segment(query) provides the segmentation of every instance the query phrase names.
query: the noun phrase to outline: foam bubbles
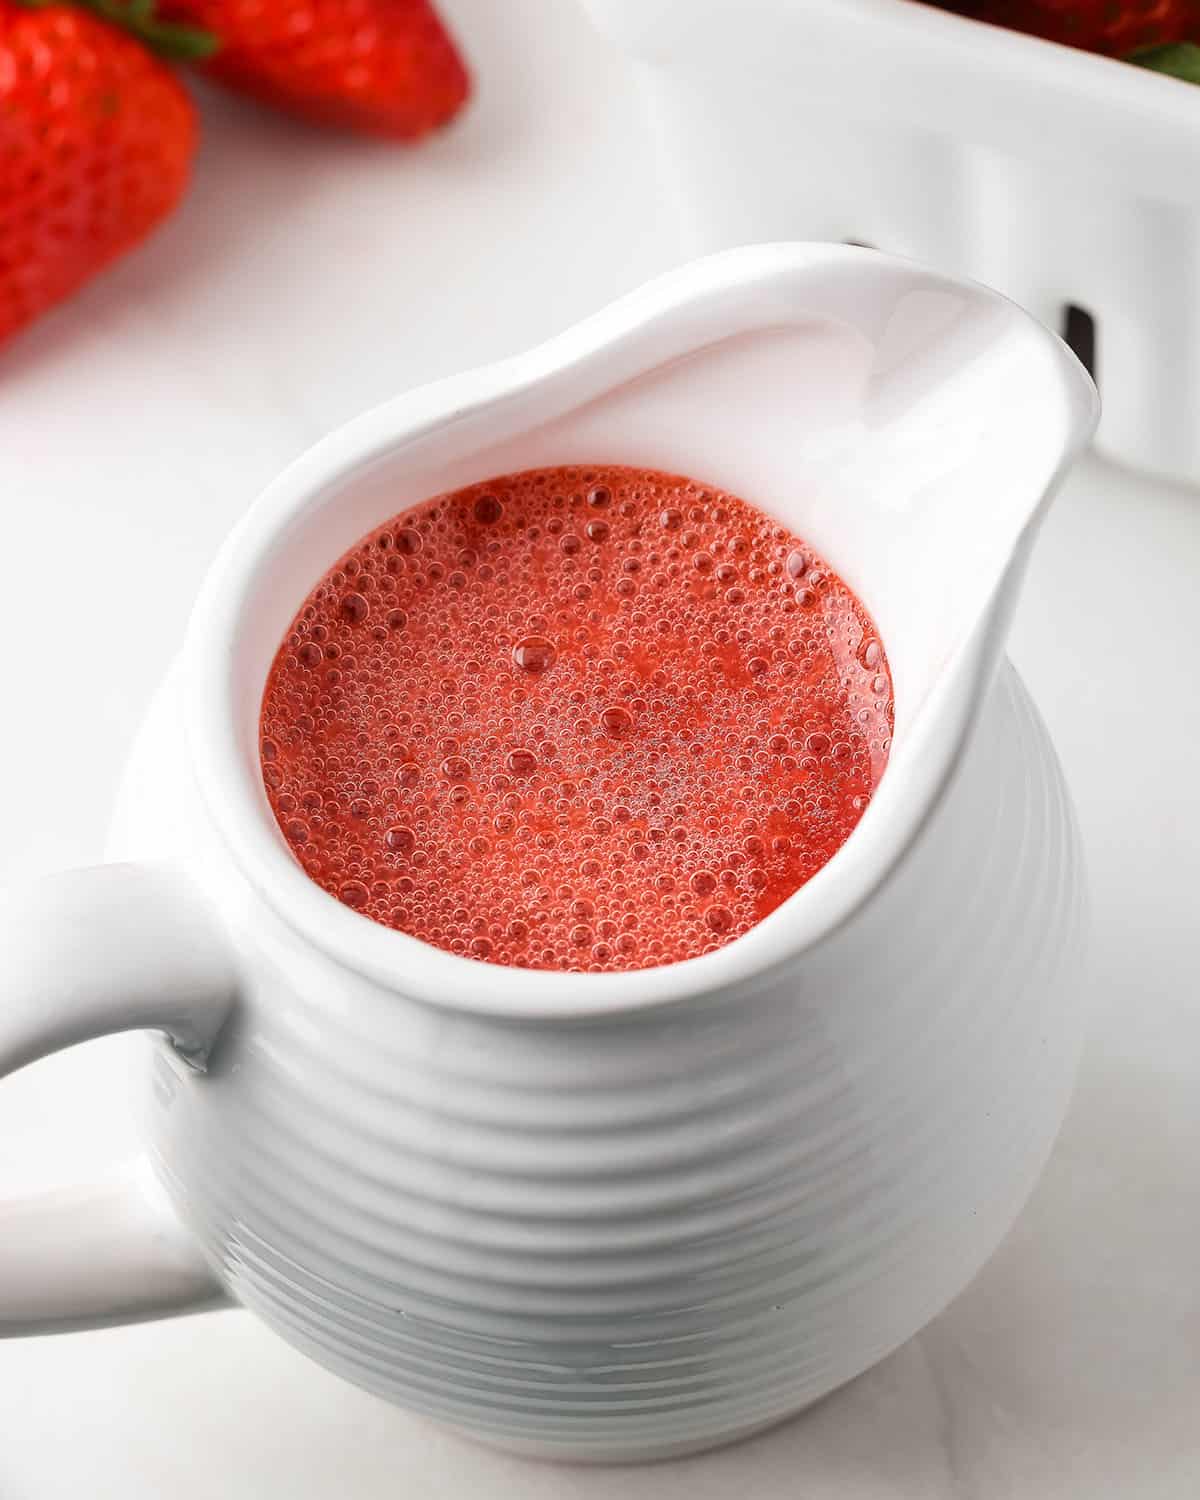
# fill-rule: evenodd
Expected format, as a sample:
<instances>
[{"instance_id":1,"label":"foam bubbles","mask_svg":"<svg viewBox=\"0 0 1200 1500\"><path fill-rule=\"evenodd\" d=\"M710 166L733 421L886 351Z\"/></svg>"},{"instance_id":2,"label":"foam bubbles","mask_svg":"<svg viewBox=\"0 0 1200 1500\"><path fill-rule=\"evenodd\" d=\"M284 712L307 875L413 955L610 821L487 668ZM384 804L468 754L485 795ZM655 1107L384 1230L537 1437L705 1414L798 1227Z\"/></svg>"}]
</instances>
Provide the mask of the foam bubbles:
<instances>
[{"instance_id":1,"label":"foam bubbles","mask_svg":"<svg viewBox=\"0 0 1200 1500\"><path fill-rule=\"evenodd\" d=\"M814 873L840 846L867 805L891 746L891 682L878 632L852 594L803 541L739 499L676 476L612 467L574 467L497 478L407 510L350 550L305 599L278 652L264 696L260 748L264 784L284 836L308 874L351 909L473 960L591 972L642 967L706 953L746 932Z\"/></svg>"}]
</instances>

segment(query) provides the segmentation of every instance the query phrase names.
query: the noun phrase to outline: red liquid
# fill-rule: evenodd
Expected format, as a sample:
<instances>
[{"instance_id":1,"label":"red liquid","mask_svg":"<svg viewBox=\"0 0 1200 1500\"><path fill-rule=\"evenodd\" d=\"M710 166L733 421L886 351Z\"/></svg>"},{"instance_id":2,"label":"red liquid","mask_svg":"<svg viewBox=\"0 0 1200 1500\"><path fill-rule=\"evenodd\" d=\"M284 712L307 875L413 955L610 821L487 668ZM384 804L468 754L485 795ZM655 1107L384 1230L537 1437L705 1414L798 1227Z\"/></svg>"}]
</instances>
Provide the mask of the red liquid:
<instances>
[{"instance_id":1,"label":"red liquid","mask_svg":"<svg viewBox=\"0 0 1200 1500\"><path fill-rule=\"evenodd\" d=\"M309 595L278 652L265 689L261 721L263 777L276 818L299 863L324 889L367 916L455 953L530 969L632 970L697 956L744 934L819 870L849 836L880 778L891 739L892 691L883 649L868 614L847 586L803 542L746 502L678 476L626 468L595 466L527 471L433 499L395 518L349 551Z\"/></svg>"}]
</instances>

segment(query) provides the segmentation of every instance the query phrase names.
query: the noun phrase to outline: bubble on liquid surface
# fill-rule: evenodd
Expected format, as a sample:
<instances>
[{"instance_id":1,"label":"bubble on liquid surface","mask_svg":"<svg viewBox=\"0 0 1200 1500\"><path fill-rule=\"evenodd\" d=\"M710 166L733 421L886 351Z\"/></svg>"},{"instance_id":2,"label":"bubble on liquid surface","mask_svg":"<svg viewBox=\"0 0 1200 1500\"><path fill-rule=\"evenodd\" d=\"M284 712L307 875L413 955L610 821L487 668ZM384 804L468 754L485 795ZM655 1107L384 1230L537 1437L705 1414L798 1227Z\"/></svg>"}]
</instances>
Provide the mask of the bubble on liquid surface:
<instances>
[{"instance_id":1,"label":"bubble on liquid surface","mask_svg":"<svg viewBox=\"0 0 1200 1500\"><path fill-rule=\"evenodd\" d=\"M539 674L548 670L553 664L557 654L555 646L549 639L539 636L527 636L517 643L512 652L513 660L516 666L527 673Z\"/></svg>"},{"instance_id":2,"label":"bubble on liquid surface","mask_svg":"<svg viewBox=\"0 0 1200 1500\"><path fill-rule=\"evenodd\" d=\"M263 782L285 839L308 874L351 909L474 961L593 972L643 967L706 953L746 932L817 871L851 832L883 771L891 738L891 682L879 634L860 604L808 545L742 500L679 476L605 466L566 468L497 478L407 509L338 559L299 609L280 647L264 694L260 741Z\"/></svg>"},{"instance_id":3,"label":"bubble on liquid surface","mask_svg":"<svg viewBox=\"0 0 1200 1500\"><path fill-rule=\"evenodd\" d=\"M397 530L394 540L394 546L398 552L408 555L415 554L421 551L423 546L423 539L421 534L414 526L403 526Z\"/></svg>"},{"instance_id":4,"label":"bubble on liquid surface","mask_svg":"<svg viewBox=\"0 0 1200 1500\"><path fill-rule=\"evenodd\" d=\"M619 705L611 705L602 710L601 717L601 722L606 733L614 737L628 735L634 727L634 719L629 710Z\"/></svg>"},{"instance_id":5,"label":"bubble on liquid surface","mask_svg":"<svg viewBox=\"0 0 1200 1500\"><path fill-rule=\"evenodd\" d=\"M367 904L370 894L365 884L361 881L352 879L343 882L339 887L337 893L340 900L345 904L356 910L360 910Z\"/></svg>"}]
</instances>

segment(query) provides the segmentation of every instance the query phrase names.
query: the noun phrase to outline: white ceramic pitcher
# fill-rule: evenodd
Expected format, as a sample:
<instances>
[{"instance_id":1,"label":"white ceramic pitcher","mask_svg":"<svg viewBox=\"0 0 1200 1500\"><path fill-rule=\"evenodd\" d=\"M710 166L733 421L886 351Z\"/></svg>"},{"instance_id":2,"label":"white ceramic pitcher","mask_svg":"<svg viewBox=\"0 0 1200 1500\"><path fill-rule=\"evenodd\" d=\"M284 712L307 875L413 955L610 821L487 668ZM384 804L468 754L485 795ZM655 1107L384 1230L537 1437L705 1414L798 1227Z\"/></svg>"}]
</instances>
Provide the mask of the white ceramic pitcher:
<instances>
[{"instance_id":1,"label":"white ceramic pitcher","mask_svg":"<svg viewBox=\"0 0 1200 1500\"><path fill-rule=\"evenodd\" d=\"M230 538L206 581L183 652L141 736L124 784L109 865L51 878L9 895L0 916L0 1074L99 1033L145 1027L145 1161L104 1184L0 1207L0 1331L18 1335L241 1302L304 1352L365 1387L490 1441L545 1456L633 1460L704 1448L780 1419L859 1372L921 1327L962 1288L1006 1231L1040 1170L1065 1107L1078 1044L1083 886L1072 815L1050 743L1002 648L1023 565L1047 497L1095 425L1095 391L1064 346L1014 306L982 289L854 248L788 245L739 250L675 271L530 354L399 397L321 442L269 488ZM682 472L747 497L811 540L867 602L895 673L896 725L890 766L860 825L831 863L759 926L722 950L678 965L610 976L532 972L474 963L372 923L310 884L279 836L260 784L255 723L266 670L296 606L327 566L369 528L427 495L518 468L576 462L628 463Z\"/></svg>"}]
</instances>

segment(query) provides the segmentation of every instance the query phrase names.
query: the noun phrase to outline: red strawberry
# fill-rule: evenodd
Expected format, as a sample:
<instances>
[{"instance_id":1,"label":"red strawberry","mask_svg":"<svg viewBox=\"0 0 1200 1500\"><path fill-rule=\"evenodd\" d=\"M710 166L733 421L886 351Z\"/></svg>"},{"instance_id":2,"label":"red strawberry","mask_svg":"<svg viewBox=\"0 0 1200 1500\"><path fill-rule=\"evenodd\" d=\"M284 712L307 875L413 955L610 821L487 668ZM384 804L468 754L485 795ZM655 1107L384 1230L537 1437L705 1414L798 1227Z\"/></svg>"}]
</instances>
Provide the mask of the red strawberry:
<instances>
[{"instance_id":1,"label":"red strawberry","mask_svg":"<svg viewBox=\"0 0 1200 1500\"><path fill-rule=\"evenodd\" d=\"M1139 50L1184 41L1200 41L1200 0L951 0L944 8L978 19L1090 51L1126 58Z\"/></svg>"},{"instance_id":2,"label":"red strawberry","mask_svg":"<svg viewBox=\"0 0 1200 1500\"><path fill-rule=\"evenodd\" d=\"M186 185L196 141L193 107L174 75L135 38L82 10L56 3L33 9L0 0L0 339L68 295L113 258L139 241L174 207Z\"/></svg>"},{"instance_id":3,"label":"red strawberry","mask_svg":"<svg viewBox=\"0 0 1200 1500\"><path fill-rule=\"evenodd\" d=\"M469 77L451 39L428 0L165 0L164 14L204 27L218 38L219 49L206 71L237 90L322 124L347 127L373 135L405 139L417 138L452 118L469 93Z\"/></svg>"}]
</instances>

